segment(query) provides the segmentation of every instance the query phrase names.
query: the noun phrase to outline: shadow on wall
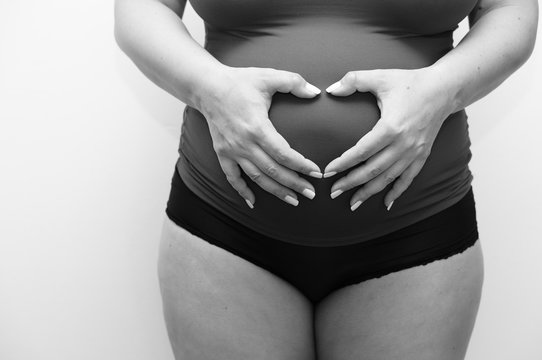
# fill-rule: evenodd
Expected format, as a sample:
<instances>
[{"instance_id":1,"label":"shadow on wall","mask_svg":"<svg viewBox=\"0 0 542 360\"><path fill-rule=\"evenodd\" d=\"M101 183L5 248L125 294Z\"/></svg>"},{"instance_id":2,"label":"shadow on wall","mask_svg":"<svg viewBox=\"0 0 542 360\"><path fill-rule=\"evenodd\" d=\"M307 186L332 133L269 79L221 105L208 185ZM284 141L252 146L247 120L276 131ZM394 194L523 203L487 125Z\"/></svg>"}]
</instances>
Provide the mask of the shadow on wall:
<instances>
[{"instance_id":1,"label":"shadow on wall","mask_svg":"<svg viewBox=\"0 0 542 360\"><path fill-rule=\"evenodd\" d=\"M180 129L182 122L182 116L185 104L156 85L144 75L128 57L127 57L117 45L118 50L114 55L115 69L126 88L126 94L130 94L134 98L134 102L142 109L168 133L177 138L180 133Z\"/></svg>"},{"instance_id":2,"label":"shadow on wall","mask_svg":"<svg viewBox=\"0 0 542 360\"><path fill-rule=\"evenodd\" d=\"M515 73L500 86L485 97L479 100L465 109L469 117L469 129L473 147L480 145L500 126L507 126L508 122L521 123L522 119L517 118L515 109L521 108L522 104L529 100L529 93L533 91L535 84L532 76L527 75L535 73L535 69L527 69L530 67L525 64L525 68L521 68Z\"/></svg>"}]
</instances>

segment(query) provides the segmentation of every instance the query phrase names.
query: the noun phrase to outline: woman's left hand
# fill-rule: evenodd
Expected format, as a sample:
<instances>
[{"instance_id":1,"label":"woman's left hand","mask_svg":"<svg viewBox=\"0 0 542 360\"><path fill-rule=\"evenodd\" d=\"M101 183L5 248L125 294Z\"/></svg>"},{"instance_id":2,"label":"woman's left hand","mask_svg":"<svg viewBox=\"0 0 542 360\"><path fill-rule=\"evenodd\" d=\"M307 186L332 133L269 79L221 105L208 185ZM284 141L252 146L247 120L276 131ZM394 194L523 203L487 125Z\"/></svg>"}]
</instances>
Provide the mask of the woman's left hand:
<instances>
[{"instance_id":1,"label":"woman's left hand","mask_svg":"<svg viewBox=\"0 0 542 360\"><path fill-rule=\"evenodd\" d=\"M437 71L430 67L415 69L384 69L351 71L345 74L341 80L328 87L327 92L337 96L348 96L356 91L373 93L377 99L381 115L373 129L362 137L356 144L326 166L324 177L329 177L363 162L333 184L330 197L335 198L341 193L360 185L364 185L355 192L350 202L352 212L364 201L394 181L391 190L385 195L384 205L389 210L393 202L405 191L422 168L428 158L434 141L444 121L454 110L453 99Z\"/></svg>"}]
</instances>

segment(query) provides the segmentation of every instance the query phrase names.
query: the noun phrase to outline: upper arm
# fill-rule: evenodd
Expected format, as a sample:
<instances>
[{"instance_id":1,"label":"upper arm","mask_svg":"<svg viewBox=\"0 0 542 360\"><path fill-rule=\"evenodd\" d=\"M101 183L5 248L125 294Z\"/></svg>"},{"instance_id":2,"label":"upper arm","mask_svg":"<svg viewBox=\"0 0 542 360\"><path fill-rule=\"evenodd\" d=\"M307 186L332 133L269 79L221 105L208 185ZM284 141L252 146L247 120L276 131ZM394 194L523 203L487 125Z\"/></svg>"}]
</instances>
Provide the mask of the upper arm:
<instances>
[{"instance_id":1,"label":"upper arm","mask_svg":"<svg viewBox=\"0 0 542 360\"><path fill-rule=\"evenodd\" d=\"M184 11L186 6L187 0L115 0L115 9L122 9L129 8L134 5L137 5L137 3L159 3L164 5L174 12L178 17L182 18Z\"/></svg>"},{"instance_id":2,"label":"upper arm","mask_svg":"<svg viewBox=\"0 0 542 360\"><path fill-rule=\"evenodd\" d=\"M478 0L475 6L469 14L468 17L469 25L470 29L482 16L488 12L497 8L508 6L517 6L525 8L526 12L530 14L535 16L535 20L538 20L538 0Z\"/></svg>"},{"instance_id":3,"label":"upper arm","mask_svg":"<svg viewBox=\"0 0 542 360\"><path fill-rule=\"evenodd\" d=\"M165 5L173 11L181 18L182 18L186 6L187 0L155 0L157 1L164 4Z\"/></svg>"}]
</instances>

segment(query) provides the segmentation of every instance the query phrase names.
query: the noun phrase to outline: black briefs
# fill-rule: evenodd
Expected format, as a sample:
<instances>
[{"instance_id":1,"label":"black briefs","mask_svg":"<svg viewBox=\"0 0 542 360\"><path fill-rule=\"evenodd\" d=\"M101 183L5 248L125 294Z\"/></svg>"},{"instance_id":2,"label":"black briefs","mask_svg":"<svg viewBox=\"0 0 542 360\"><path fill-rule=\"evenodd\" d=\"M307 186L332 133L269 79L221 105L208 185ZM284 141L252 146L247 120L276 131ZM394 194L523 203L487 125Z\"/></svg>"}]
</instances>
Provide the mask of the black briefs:
<instances>
[{"instance_id":1,"label":"black briefs","mask_svg":"<svg viewBox=\"0 0 542 360\"><path fill-rule=\"evenodd\" d=\"M478 238L475 204L472 187L464 197L456 203L437 213L413 224L387 234L360 243L338 246L315 246L294 244L278 240L258 233L208 204L187 188L176 169L171 184L171 190L166 209L167 216L179 226L208 242L226 250L269 271L290 283L306 295L308 299L314 303L318 302L336 289L404 269L448 257L461 252L474 244Z\"/></svg>"}]
</instances>

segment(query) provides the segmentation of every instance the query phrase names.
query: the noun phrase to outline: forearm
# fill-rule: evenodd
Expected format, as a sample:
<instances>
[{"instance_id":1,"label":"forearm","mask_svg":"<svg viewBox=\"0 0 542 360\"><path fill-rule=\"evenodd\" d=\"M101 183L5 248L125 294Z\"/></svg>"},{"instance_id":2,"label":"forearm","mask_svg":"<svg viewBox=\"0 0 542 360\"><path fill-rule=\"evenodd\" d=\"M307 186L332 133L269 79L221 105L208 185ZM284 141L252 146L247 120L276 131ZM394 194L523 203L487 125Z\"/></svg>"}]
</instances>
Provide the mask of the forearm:
<instances>
[{"instance_id":1,"label":"forearm","mask_svg":"<svg viewBox=\"0 0 542 360\"><path fill-rule=\"evenodd\" d=\"M181 19L183 9L176 12L159 1L153 0L117 0L115 4L115 38L119 46L143 73L157 85L187 105L200 109L201 100L208 94L214 92L218 83L217 78L223 75L226 66L218 61L193 39Z\"/></svg>"},{"instance_id":2,"label":"forearm","mask_svg":"<svg viewBox=\"0 0 542 360\"><path fill-rule=\"evenodd\" d=\"M437 72L442 84L446 87L451 99L452 113L459 111L490 93L522 65L530 56L534 47L538 18L538 8L535 1L524 1L524 5L511 5L485 10L481 1L478 10L481 15L458 45L430 67Z\"/></svg>"}]
</instances>

